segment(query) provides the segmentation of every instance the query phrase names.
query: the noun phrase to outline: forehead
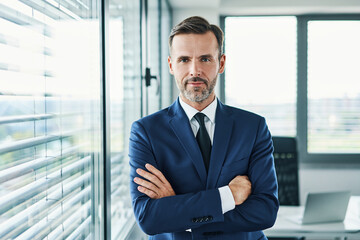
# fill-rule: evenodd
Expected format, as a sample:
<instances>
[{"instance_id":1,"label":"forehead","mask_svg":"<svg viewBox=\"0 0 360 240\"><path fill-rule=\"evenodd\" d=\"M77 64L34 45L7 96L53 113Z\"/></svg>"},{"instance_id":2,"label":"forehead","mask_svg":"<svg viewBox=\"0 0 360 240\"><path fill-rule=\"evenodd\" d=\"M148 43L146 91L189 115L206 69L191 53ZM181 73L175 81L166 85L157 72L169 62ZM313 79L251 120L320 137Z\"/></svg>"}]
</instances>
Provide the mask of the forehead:
<instances>
[{"instance_id":1,"label":"forehead","mask_svg":"<svg viewBox=\"0 0 360 240\"><path fill-rule=\"evenodd\" d=\"M183 55L187 56L195 54L203 55L206 54L217 54L218 46L216 38L214 34L210 31L204 34L193 34L195 33L187 34L179 34L174 36L171 49L171 55Z\"/></svg>"}]
</instances>

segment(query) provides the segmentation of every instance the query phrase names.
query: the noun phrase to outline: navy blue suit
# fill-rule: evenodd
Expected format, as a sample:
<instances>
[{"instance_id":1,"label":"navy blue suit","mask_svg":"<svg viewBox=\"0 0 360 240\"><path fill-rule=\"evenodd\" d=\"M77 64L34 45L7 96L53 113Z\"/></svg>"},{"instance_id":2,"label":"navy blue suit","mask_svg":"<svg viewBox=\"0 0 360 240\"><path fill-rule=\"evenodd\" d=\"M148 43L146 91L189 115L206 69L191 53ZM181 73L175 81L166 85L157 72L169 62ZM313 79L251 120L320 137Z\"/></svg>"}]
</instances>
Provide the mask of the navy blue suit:
<instances>
[{"instance_id":1,"label":"navy blue suit","mask_svg":"<svg viewBox=\"0 0 360 240\"><path fill-rule=\"evenodd\" d=\"M279 205L277 197L277 184L272 153L273 149L271 136L264 119L258 115L242 110L224 105L219 100L216 111L214 136L209 169L207 174L197 142L187 116L177 99L171 106L158 112L134 122L131 130L129 151L130 163L130 188L133 207L136 219L142 230L155 240L216 239L226 240L267 239L261 230L271 227L275 221ZM137 168L145 169L145 163L149 163L161 171L174 189L176 196L166 197L159 199L151 199L137 190L137 184L133 182L133 177L140 177L136 172ZM252 193L246 201L223 215L218 188L226 185L238 175L247 175L252 183Z\"/></svg>"}]
</instances>

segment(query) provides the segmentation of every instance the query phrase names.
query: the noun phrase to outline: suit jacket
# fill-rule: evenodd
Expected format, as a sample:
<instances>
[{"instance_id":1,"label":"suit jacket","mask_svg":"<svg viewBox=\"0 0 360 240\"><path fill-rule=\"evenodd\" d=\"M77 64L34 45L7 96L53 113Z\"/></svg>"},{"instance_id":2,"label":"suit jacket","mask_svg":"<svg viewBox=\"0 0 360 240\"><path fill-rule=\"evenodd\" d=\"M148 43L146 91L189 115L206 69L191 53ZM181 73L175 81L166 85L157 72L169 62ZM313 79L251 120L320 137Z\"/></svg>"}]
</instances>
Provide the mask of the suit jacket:
<instances>
[{"instance_id":1,"label":"suit jacket","mask_svg":"<svg viewBox=\"0 0 360 240\"><path fill-rule=\"evenodd\" d=\"M142 230L155 240L216 239L226 240L267 239L261 230L271 227L275 221L279 205L277 197L277 183L272 153L273 147L270 133L263 117L246 111L224 105L219 100L216 111L215 122L215 130L208 175L205 168L201 153L187 117L177 99L171 106L158 112L143 118L133 123L131 131L129 148L130 166L130 189L133 207L136 219ZM151 199L137 190L138 185L133 182L133 177L140 177L136 172L137 168L145 169L145 163L150 163L162 172L175 191L176 196L166 197L159 199ZM246 201L223 215L218 188L227 185L236 175L248 175L252 185L252 193ZM185 231L191 228L191 232Z\"/></svg>"}]
</instances>

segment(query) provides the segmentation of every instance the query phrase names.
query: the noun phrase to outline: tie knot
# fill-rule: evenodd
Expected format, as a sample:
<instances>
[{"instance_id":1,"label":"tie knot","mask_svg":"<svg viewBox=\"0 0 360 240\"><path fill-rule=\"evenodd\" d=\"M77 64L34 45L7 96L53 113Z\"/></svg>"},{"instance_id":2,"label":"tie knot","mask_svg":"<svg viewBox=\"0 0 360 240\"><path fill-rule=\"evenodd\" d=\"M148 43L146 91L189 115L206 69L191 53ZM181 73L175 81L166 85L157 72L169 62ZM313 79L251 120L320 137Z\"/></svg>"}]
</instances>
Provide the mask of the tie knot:
<instances>
[{"instance_id":1,"label":"tie knot","mask_svg":"<svg viewBox=\"0 0 360 240\"><path fill-rule=\"evenodd\" d=\"M204 120L205 114L198 112L198 113L194 115L194 117L198 122L200 125L204 125Z\"/></svg>"}]
</instances>

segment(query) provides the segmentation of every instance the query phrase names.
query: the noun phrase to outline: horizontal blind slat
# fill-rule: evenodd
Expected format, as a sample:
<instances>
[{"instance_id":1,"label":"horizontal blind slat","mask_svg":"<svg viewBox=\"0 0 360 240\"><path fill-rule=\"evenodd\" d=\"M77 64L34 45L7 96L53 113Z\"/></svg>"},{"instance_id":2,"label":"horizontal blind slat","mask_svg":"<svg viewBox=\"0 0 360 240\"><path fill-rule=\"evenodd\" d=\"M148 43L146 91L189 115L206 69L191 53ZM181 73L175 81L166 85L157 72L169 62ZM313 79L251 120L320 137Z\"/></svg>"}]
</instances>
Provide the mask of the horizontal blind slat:
<instances>
[{"instance_id":1,"label":"horizontal blind slat","mask_svg":"<svg viewBox=\"0 0 360 240\"><path fill-rule=\"evenodd\" d=\"M76 216L76 219L78 219L80 209L81 210L86 209L89 215L90 209L91 201L87 201L87 204L83 204L74 214L71 207L80 202L84 200L90 200L91 186L89 186L77 194L67 202L60 208L55 209L54 211L28 229L23 233L15 239L24 240L29 239L29 240L33 239L37 239L42 238L36 235L41 234L45 236L51 232L51 228L54 223L57 224L58 221L60 225L66 219L70 216ZM65 214L65 219L63 218Z\"/></svg>"},{"instance_id":2,"label":"horizontal blind slat","mask_svg":"<svg viewBox=\"0 0 360 240\"><path fill-rule=\"evenodd\" d=\"M81 223L81 225L76 228L66 239L67 240L83 239L85 237L83 233L84 233L84 230L89 229L89 228L91 221L91 216L89 216L86 220ZM87 232L89 232L88 230Z\"/></svg>"},{"instance_id":3,"label":"horizontal blind slat","mask_svg":"<svg viewBox=\"0 0 360 240\"><path fill-rule=\"evenodd\" d=\"M24 25L45 36L51 36L50 29L50 28L46 23L42 22L39 21L33 18L15 10L4 5L0 3L0 16L5 19L11 22L15 23L19 25Z\"/></svg>"},{"instance_id":4,"label":"horizontal blind slat","mask_svg":"<svg viewBox=\"0 0 360 240\"><path fill-rule=\"evenodd\" d=\"M92 156L88 156L84 158L77 161L70 165L63 168L52 173L47 176L40 179L6 195L0 198L0 215L9 210L13 206L15 206L21 203L26 199L28 199L47 189L52 186L62 181L72 175L72 173L77 172L81 170L85 164L89 164Z\"/></svg>"},{"instance_id":5,"label":"horizontal blind slat","mask_svg":"<svg viewBox=\"0 0 360 240\"><path fill-rule=\"evenodd\" d=\"M80 132L85 130L87 129L76 129L78 130L64 132L60 133L56 133L51 135L37 137L26 139L15 141L16 142L4 143L0 148L0 154L5 154L3 153L11 152L22 149L36 146L42 144L71 137L76 135L76 132Z\"/></svg>"},{"instance_id":6,"label":"horizontal blind slat","mask_svg":"<svg viewBox=\"0 0 360 240\"><path fill-rule=\"evenodd\" d=\"M63 222L63 224L58 226L50 233L48 235L46 240L65 239L67 234L65 231L64 233L64 229L68 229L77 219L82 217L80 213L85 212L89 214L90 210L91 203L89 201L82 206L82 209L79 209L67 219Z\"/></svg>"},{"instance_id":7,"label":"horizontal blind slat","mask_svg":"<svg viewBox=\"0 0 360 240\"><path fill-rule=\"evenodd\" d=\"M10 168L5 169L0 171L0 183L1 183L14 179L18 177L37 170L45 166L55 162L60 159L63 158L70 156L75 153L83 146L85 146L85 144L69 148L63 151L61 155L52 157L48 157L40 158L20 164Z\"/></svg>"},{"instance_id":8,"label":"horizontal blind slat","mask_svg":"<svg viewBox=\"0 0 360 240\"><path fill-rule=\"evenodd\" d=\"M38 212L46 211L73 192L76 189L80 187L86 183L90 183L91 172L87 172L82 175L78 177L74 180L64 185L62 191L57 191L50 194L24 210L18 213L14 216L2 223L0 231L0 238L2 238L11 231L12 231L19 227L30 218L34 217ZM51 201L51 199L60 199L57 201Z\"/></svg>"},{"instance_id":9,"label":"horizontal blind slat","mask_svg":"<svg viewBox=\"0 0 360 240\"><path fill-rule=\"evenodd\" d=\"M14 142L2 144L2 145L0 148L0 154L4 154L5 153L14 151L22 149L27 148L46 143L53 141L59 140L63 138L63 136L55 135L50 135L46 136L42 136L29 139L19 140Z\"/></svg>"},{"instance_id":10,"label":"horizontal blind slat","mask_svg":"<svg viewBox=\"0 0 360 240\"><path fill-rule=\"evenodd\" d=\"M58 114L38 114L34 115L30 115L14 116L4 117L0 117L0 124L15 123L28 121L32 121L48 119L55 117Z\"/></svg>"},{"instance_id":11,"label":"horizontal blind slat","mask_svg":"<svg viewBox=\"0 0 360 240\"><path fill-rule=\"evenodd\" d=\"M40 0L19 0L19 1L24 3L29 6L50 17L54 19L73 19L73 17L62 10L62 8L59 8L53 5L46 1Z\"/></svg>"}]
</instances>

